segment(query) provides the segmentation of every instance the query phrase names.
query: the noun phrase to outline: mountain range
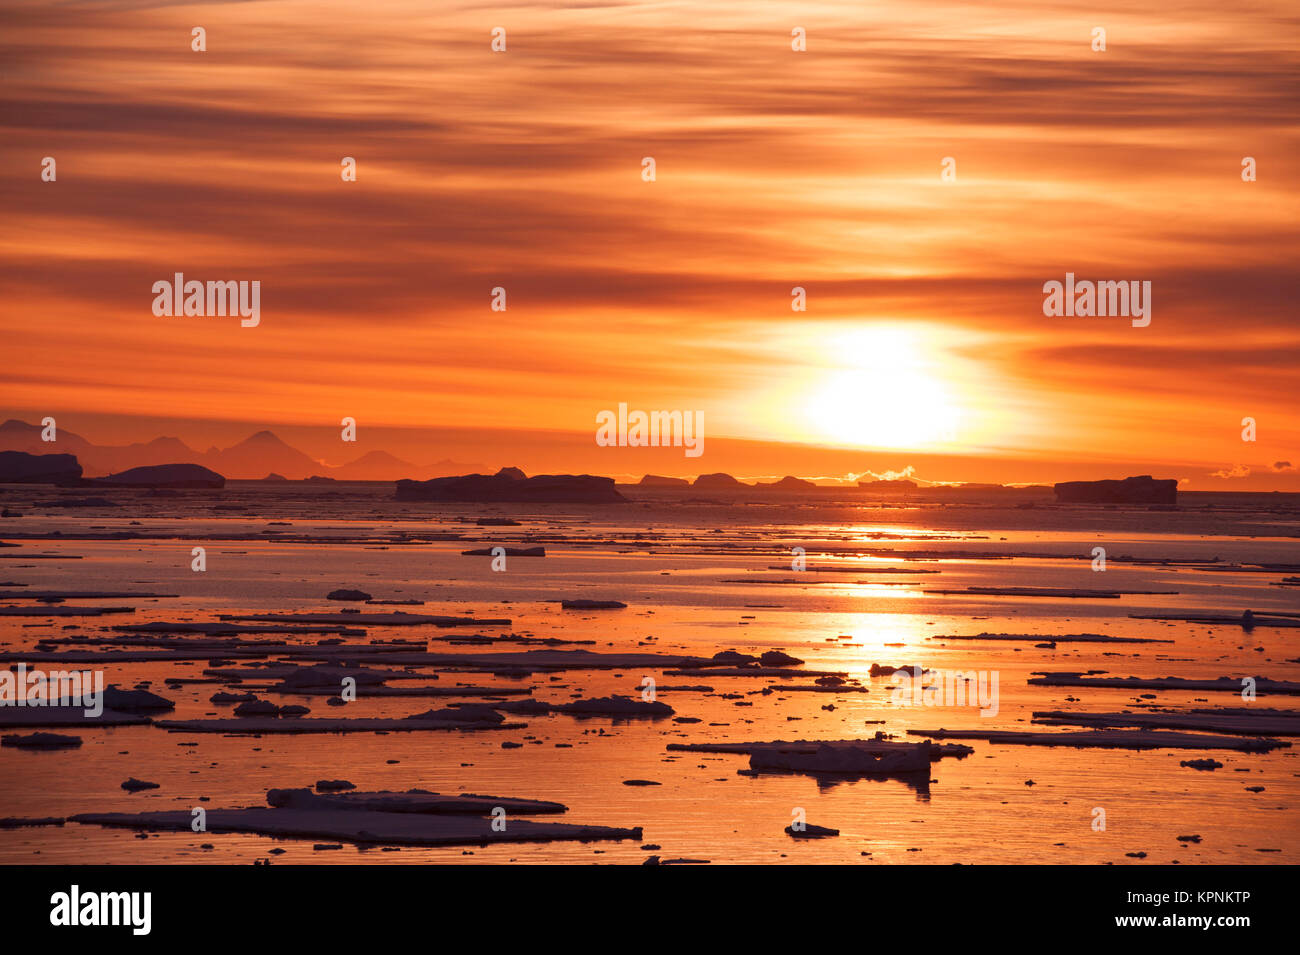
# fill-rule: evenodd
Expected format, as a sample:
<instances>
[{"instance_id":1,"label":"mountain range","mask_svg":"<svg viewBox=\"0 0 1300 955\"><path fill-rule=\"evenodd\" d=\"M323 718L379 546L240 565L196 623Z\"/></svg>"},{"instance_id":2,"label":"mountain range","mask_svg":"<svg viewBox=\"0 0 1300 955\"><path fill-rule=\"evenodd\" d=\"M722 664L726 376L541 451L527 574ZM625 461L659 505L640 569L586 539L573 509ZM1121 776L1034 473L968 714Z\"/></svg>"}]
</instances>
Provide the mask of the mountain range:
<instances>
[{"instance_id":1,"label":"mountain range","mask_svg":"<svg viewBox=\"0 0 1300 955\"><path fill-rule=\"evenodd\" d=\"M197 451L176 437L159 437L148 442L123 445L97 445L72 432L59 428L56 442L42 441L42 427L13 418L0 425L0 450L22 451L33 454L68 453L75 454L87 477L102 476L141 466L182 463L200 464L234 480L258 480L273 474L294 481L316 476L345 480L396 480L404 478L429 478L466 473L475 469L473 465L444 460L431 465L416 464L374 449L341 466L330 466L289 445L269 430L260 431L230 447Z\"/></svg>"}]
</instances>

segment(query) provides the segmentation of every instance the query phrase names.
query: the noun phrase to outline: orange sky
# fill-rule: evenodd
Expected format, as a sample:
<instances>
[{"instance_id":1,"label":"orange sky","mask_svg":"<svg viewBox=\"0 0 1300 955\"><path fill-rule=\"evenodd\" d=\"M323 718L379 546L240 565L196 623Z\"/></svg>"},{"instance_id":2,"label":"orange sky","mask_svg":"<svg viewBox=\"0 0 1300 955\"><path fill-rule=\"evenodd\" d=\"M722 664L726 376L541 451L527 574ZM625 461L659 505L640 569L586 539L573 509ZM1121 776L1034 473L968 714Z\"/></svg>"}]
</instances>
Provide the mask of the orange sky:
<instances>
[{"instance_id":1,"label":"orange sky","mask_svg":"<svg viewBox=\"0 0 1300 955\"><path fill-rule=\"evenodd\" d=\"M0 11L0 54L9 65L2 94L0 417L45 416L102 444L174 433L195 446L265 428L334 430L346 414L409 460L485 460L482 443L451 430L594 434L596 413L619 406L703 411L709 442L701 459L611 453L607 468L593 444L574 470L692 474L717 470L812 476L913 466L921 479L1017 481L1116 474L1132 463L1197 489L1300 489L1297 188L1300 170L1296 80L1300 24L1291 3L1124 3L569 3L298 2L37 4L17 0ZM242 329L237 318L156 318L151 285L180 271L188 278L261 281L261 325ZM1042 284L1065 275L1152 282L1153 320L1044 317ZM1241 181L1241 157L1256 157L1258 182ZM340 180L341 157L357 158L358 181ZM207 52L190 51L192 27L207 29ZM43 156L56 157L57 182L40 181ZM490 51L490 30L507 29L507 52ZM507 289L507 312L489 310L493 287ZM792 287L807 289L807 312L790 310ZM807 52L791 51L791 28L807 30ZM781 444L757 454L726 438ZM1240 439L1245 416L1257 420L1258 441ZM1093 27L1106 28L1106 52L1091 50ZM641 180L644 156L656 158L656 182ZM956 181L941 181L942 158L956 159Z\"/></svg>"}]
</instances>

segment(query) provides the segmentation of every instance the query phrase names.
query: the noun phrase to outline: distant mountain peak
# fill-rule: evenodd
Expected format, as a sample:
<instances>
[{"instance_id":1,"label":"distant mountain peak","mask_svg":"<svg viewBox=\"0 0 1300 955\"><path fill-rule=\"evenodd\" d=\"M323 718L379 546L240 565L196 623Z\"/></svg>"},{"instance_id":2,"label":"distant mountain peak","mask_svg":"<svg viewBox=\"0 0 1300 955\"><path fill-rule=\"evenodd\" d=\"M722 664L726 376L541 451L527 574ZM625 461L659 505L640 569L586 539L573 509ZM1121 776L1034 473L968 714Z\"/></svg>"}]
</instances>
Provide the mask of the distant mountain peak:
<instances>
[{"instance_id":1,"label":"distant mountain peak","mask_svg":"<svg viewBox=\"0 0 1300 955\"><path fill-rule=\"evenodd\" d=\"M40 434L43 429L40 425L28 423L19 419L8 419L0 425L0 433L11 437L20 436L26 437Z\"/></svg>"},{"instance_id":2,"label":"distant mountain peak","mask_svg":"<svg viewBox=\"0 0 1300 955\"><path fill-rule=\"evenodd\" d=\"M384 450L370 450L349 463L353 465L363 463L394 463L409 466L414 466L409 463Z\"/></svg>"},{"instance_id":3,"label":"distant mountain peak","mask_svg":"<svg viewBox=\"0 0 1300 955\"><path fill-rule=\"evenodd\" d=\"M246 444L254 442L263 443L273 442L280 445L284 445L284 442L276 435L272 431L264 429L255 433L241 443Z\"/></svg>"}]
</instances>

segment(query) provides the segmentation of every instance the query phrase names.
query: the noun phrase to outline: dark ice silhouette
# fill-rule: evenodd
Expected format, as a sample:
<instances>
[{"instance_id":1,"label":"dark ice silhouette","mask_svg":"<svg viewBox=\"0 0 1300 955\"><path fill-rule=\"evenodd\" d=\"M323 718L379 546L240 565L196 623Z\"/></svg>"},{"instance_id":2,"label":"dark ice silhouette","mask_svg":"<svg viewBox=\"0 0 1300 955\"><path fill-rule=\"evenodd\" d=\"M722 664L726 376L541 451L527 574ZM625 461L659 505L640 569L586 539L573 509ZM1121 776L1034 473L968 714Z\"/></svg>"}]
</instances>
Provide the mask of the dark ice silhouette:
<instances>
[{"instance_id":1,"label":"dark ice silhouette","mask_svg":"<svg viewBox=\"0 0 1300 955\"><path fill-rule=\"evenodd\" d=\"M493 475L472 474L454 477L435 478L427 481L399 480L396 485L397 500L418 501L549 503L599 504L621 502L627 500L616 490L613 478L588 475L540 475L529 478L517 468L504 468Z\"/></svg>"},{"instance_id":2,"label":"dark ice silhouette","mask_svg":"<svg viewBox=\"0 0 1300 955\"><path fill-rule=\"evenodd\" d=\"M16 451L2 451L0 455L0 483L76 484L82 476L82 468L74 454L45 454L39 455Z\"/></svg>"},{"instance_id":3,"label":"dark ice silhouette","mask_svg":"<svg viewBox=\"0 0 1300 955\"><path fill-rule=\"evenodd\" d=\"M1057 501L1061 503L1113 503L1175 505L1177 501L1177 482L1173 480L1155 480L1149 474L1119 480L1075 481L1056 483L1054 487Z\"/></svg>"}]
</instances>

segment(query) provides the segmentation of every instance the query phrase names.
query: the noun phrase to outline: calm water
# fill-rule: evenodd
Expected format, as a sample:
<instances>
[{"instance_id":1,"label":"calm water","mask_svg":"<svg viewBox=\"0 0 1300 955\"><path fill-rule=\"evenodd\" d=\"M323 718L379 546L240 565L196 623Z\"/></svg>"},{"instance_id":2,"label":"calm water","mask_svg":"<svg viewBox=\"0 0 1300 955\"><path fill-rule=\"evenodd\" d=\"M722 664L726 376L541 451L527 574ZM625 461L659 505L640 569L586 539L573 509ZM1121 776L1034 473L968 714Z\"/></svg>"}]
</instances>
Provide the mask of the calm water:
<instances>
[{"instance_id":1,"label":"calm water","mask_svg":"<svg viewBox=\"0 0 1300 955\"><path fill-rule=\"evenodd\" d=\"M663 677L659 671L573 671L527 677L540 700L634 692L645 674L667 684L708 684L715 692L663 691L659 698L698 723L527 715L527 729L497 732L228 737L135 727L83 731L79 750L47 753L0 750L0 817L265 805L265 790L345 777L363 790L419 788L558 800L571 807L563 821L641 827L657 855L724 862L1039 863L1153 862L1300 862L1300 751L1083 750L972 743L974 755L935 763L928 795L897 779L821 783L807 776L742 776L745 756L667 752L668 742L843 738L919 728L1029 729L1033 710L1244 705L1235 695L1040 687L1025 683L1034 670L1103 670L1112 675L1209 677L1251 675L1300 681L1300 632L1131 620L1129 614L1179 609L1300 611L1300 590L1273 585L1281 575L1109 563L1105 574L1090 570L1092 547L1116 556L1261 562L1298 562L1294 514L1253 510L1169 513L969 507L853 507L804 503L723 506L658 497L617 508L438 507L393 503L389 489L344 486L327 492L247 486L210 496L128 498L125 508L25 511L0 527L10 541L27 534L64 537L24 542L30 552L81 556L80 561L0 559L0 581L27 583L31 589L134 589L176 593L180 598L77 601L136 607L134 615L71 619L9 618L0 623L0 646L31 647L40 637L91 634L128 621L213 619L219 613L341 609L323 596L336 587L359 587L382 599L421 599L424 607L365 609L512 617L514 634L596 641L588 650L686 652L786 650L816 669L846 670L870 688L869 694L784 692L769 678ZM0 831L0 862L249 862L282 847L281 862L639 862L650 853L634 841L430 849L313 851L312 841L220 834L138 834L73 825ZM869 678L871 663L998 672L999 713L983 718L975 708L901 706L891 701L892 678ZM165 687L166 677L199 677L206 662L107 663L107 682L151 687L177 702L176 719L230 713L207 702L218 684ZM974 585L1179 591L1178 595L1079 600L924 595L923 588L959 589ZM1160 637L1174 643L1137 645L946 642L938 636L982 631ZM812 566L843 560L939 570L938 575L794 574L789 568L793 546L804 547ZM526 540L547 545L544 559L511 558L504 574L461 549ZM361 697L346 716L407 715L447 701ZM459 650L442 639L460 631L368 627L368 639L424 639L440 652ZM838 839L794 841L782 833L799 807L813 824L840 829ZM562 612L555 600L575 596L626 601L626 611ZM520 684L503 676L443 673L438 683ZM1226 765L1212 774L1179 767L1179 761L1210 755ZM323 700L269 696L275 702L306 702L317 716L343 716ZM119 785L130 775L162 784L159 790L127 795ZM462 518L514 516L523 526L478 528ZM1061 554L1050 559L969 559L963 553ZM944 552L941 562L904 562L906 551ZM207 547L207 573L189 570L195 545ZM89 540L125 530L161 539ZM1291 709L1293 697L1261 697L1256 705ZM1106 812L1105 832L1091 827L1096 806ZM653 787L624 786L633 777L662 783Z\"/></svg>"}]
</instances>

